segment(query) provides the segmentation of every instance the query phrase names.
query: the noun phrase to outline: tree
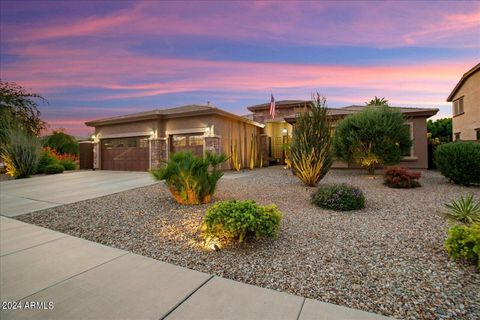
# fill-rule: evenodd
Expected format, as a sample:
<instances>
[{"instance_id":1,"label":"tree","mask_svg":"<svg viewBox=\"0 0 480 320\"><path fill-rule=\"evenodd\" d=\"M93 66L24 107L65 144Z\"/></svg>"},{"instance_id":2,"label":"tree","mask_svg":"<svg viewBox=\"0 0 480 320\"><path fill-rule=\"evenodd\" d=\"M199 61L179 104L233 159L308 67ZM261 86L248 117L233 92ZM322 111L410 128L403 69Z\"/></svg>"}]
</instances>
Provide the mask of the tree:
<instances>
[{"instance_id":1,"label":"tree","mask_svg":"<svg viewBox=\"0 0 480 320\"><path fill-rule=\"evenodd\" d=\"M368 106L389 106L388 101L388 100L384 98L386 97L380 98L379 99L376 95L375 98L371 100L370 101L365 103Z\"/></svg>"},{"instance_id":2,"label":"tree","mask_svg":"<svg viewBox=\"0 0 480 320\"><path fill-rule=\"evenodd\" d=\"M292 142L290 148L290 157L291 165L297 177L308 186L315 186L325 175L328 171L333 161L331 151L332 139L330 122L327 117L326 99L318 94L312 97L310 110L304 113L297 119L293 133Z\"/></svg>"},{"instance_id":3,"label":"tree","mask_svg":"<svg viewBox=\"0 0 480 320\"><path fill-rule=\"evenodd\" d=\"M62 128L57 130L54 130L52 134L48 136L44 137L43 146L48 146L54 149L57 153L62 154L72 154L79 155L79 146L76 138L63 132Z\"/></svg>"},{"instance_id":4,"label":"tree","mask_svg":"<svg viewBox=\"0 0 480 320\"><path fill-rule=\"evenodd\" d=\"M402 156L410 150L412 143L409 129L405 123L405 119L402 113L394 108L383 106L371 106L358 113L347 116L337 124L334 142L334 153L341 159L349 163L356 163L367 169L370 174L374 174L375 166L391 165L400 162Z\"/></svg>"},{"instance_id":5,"label":"tree","mask_svg":"<svg viewBox=\"0 0 480 320\"><path fill-rule=\"evenodd\" d=\"M441 118L443 119L438 119L434 121L430 120L428 120L427 125L427 131L430 135L430 139L437 139L437 137L440 142L448 142L452 141L452 119L450 118Z\"/></svg>"},{"instance_id":6,"label":"tree","mask_svg":"<svg viewBox=\"0 0 480 320\"><path fill-rule=\"evenodd\" d=\"M23 87L14 83L0 80L0 107L3 115L6 109L8 110L16 121L25 129L27 133L34 136L38 136L42 130L47 129L47 124L40 119L40 112L38 109L38 101L46 103L48 102L41 96L35 93L30 93Z\"/></svg>"}]
</instances>

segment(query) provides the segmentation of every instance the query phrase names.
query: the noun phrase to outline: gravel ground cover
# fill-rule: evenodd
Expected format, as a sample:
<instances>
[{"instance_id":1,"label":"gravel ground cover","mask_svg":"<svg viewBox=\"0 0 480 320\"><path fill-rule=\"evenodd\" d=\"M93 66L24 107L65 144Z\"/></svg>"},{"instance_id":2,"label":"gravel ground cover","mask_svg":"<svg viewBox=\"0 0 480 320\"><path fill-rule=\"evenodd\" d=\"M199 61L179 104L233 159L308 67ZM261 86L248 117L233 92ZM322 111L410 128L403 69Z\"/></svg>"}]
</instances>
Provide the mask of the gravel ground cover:
<instances>
[{"instance_id":1,"label":"gravel ground cover","mask_svg":"<svg viewBox=\"0 0 480 320\"><path fill-rule=\"evenodd\" d=\"M251 284L404 319L480 319L480 275L473 266L451 261L443 247L448 224L442 216L444 203L471 192L479 199L480 189L457 186L449 183L438 172L424 172L421 181L423 187L414 189L391 189L383 185L381 175L373 180L360 171L344 170L331 170L320 184L343 182L362 188L367 200L365 209L346 213L320 209L310 204L310 194L316 189L303 186L297 178L281 167L272 167L249 172L235 173L229 172L220 181L215 200L238 199L253 199L262 204L276 203L284 214L278 239L270 240L212 251L204 248L198 230L203 215L208 205L184 206L176 204L163 184L159 184L16 217L21 220L174 264Z\"/></svg>"}]
</instances>

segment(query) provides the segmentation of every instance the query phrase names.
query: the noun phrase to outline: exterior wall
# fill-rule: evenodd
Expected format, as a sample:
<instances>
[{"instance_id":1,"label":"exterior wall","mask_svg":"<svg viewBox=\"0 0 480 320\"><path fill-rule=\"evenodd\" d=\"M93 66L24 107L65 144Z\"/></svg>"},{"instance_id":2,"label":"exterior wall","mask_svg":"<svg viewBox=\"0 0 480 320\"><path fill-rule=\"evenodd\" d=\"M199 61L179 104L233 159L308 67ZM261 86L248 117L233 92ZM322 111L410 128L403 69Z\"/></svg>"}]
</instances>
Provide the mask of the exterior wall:
<instances>
[{"instance_id":1,"label":"exterior wall","mask_svg":"<svg viewBox=\"0 0 480 320\"><path fill-rule=\"evenodd\" d=\"M300 107L292 107L294 106L287 108L277 108L275 113L275 117L278 118L282 118L290 116L293 116L298 113L302 113L306 110L304 106ZM255 111L253 113L253 120L260 123L266 123L271 117L269 113L269 108L265 109L267 110Z\"/></svg>"},{"instance_id":2,"label":"exterior wall","mask_svg":"<svg viewBox=\"0 0 480 320\"><path fill-rule=\"evenodd\" d=\"M452 100L454 101L462 97L464 98L464 113L455 116L453 111L452 124L453 134L455 137L455 133L460 133L460 140L476 140L476 129L480 129L480 71L477 71L468 78L456 93ZM453 101L452 103L452 109L453 107Z\"/></svg>"},{"instance_id":3,"label":"exterior wall","mask_svg":"<svg viewBox=\"0 0 480 320\"><path fill-rule=\"evenodd\" d=\"M120 137L124 136L125 137L131 134L135 134L144 135L142 134L150 135L154 134L158 129L159 122L155 120L150 120L146 121L140 121L132 123L128 123L111 125L99 126L95 128L95 136L99 139L110 137Z\"/></svg>"}]
</instances>

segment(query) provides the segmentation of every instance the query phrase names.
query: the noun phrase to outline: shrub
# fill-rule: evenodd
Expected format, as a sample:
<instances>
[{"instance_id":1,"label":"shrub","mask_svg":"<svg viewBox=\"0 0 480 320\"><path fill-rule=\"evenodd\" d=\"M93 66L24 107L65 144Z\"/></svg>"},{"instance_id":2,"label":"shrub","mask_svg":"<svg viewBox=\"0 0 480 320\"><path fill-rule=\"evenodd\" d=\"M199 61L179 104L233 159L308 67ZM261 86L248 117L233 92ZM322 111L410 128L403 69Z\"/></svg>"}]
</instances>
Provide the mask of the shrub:
<instances>
[{"instance_id":1,"label":"shrub","mask_svg":"<svg viewBox=\"0 0 480 320\"><path fill-rule=\"evenodd\" d=\"M420 172L411 172L405 168L399 167L390 167L385 170L384 179L384 183L388 186L394 188L411 188L420 187L421 185L418 180L422 177Z\"/></svg>"},{"instance_id":2,"label":"shrub","mask_svg":"<svg viewBox=\"0 0 480 320\"><path fill-rule=\"evenodd\" d=\"M202 228L203 236L206 240L210 238L214 238L229 241L231 240L241 242L252 239L257 239L261 237L276 237L278 232L279 226L282 216L276 205L262 206L257 205L254 201L243 201L232 200L217 202L207 210L203 220Z\"/></svg>"},{"instance_id":3,"label":"shrub","mask_svg":"<svg viewBox=\"0 0 480 320\"><path fill-rule=\"evenodd\" d=\"M340 211L344 211L361 209L365 207L365 197L360 189L346 184L336 184L338 185L324 186L319 188L317 192L312 195L312 203L318 206L323 208L336 210Z\"/></svg>"},{"instance_id":4,"label":"shrub","mask_svg":"<svg viewBox=\"0 0 480 320\"><path fill-rule=\"evenodd\" d=\"M48 174L55 174L62 173L65 169L63 166L57 163L53 164L51 164L45 167L45 173Z\"/></svg>"},{"instance_id":5,"label":"shrub","mask_svg":"<svg viewBox=\"0 0 480 320\"><path fill-rule=\"evenodd\" d=\"M64 169L68 171L71 170L75 170L77 166L75 162L76 161L74 161L70 159L61 159L63 160L59 160L59 164L64 167Z\"/></svg>"},{"instance_id":6,"label":"shrub","mask_svg":"<svg viewBox=\"0 0 480 320\"><path fill-rule=\"evenodd\" d=\"M40 153L40 158L38 164L37 163L36 173L46 173L46 167L51 165L58 164L59 164L58 160L55 153L54 153L53 149L49 148L43 148L41 152Z\"/></svg>"},{"instance_id":7,"label":"shrub","mask_svg":"<svg viewBox=\"0 0 480 320\"><path fill-rule=\"evenodd\" d=\"M453 142L440 145L436 148L434 156L437 167L443 175L455 183L462 185L468 185L476 183L480 183L480 143L468 142Z\"/></svg>"},{"instance_id":8,"label":"shrub","mask_svg":"<svg viewBox=\"0 0 480 320\"><path fill-rule=\"evenodd\" d=\"M46 136L44 140L44 147L50 147L55 150L59 154L70 154L79 155L79 145L75 137L67 134L60 130L55 130L50 136Z\"/></svg>"},{"instance_id":9,"label":"shrub","mask_svg":"<svg viewBox=\"0 0 480 320\"><path fill-rule=\"evenodd\" d=\"M465 198L463 196L458 200L454 200L449 204L444 205L450 210L446 215L448 218L454 220L466 223L480 223L480 202L473 202L473 194L470 194Z\"/></svg>"},{"instance_id":10,"label":"shrub","mask_svg":"<svg viewBox=\"0 0 480 320\"><path fill-rule=\"evenodd\" d=\"M289 152L289 160L295 174L303 183L309 186L315 186L326 174L330 168L333 161L331 151L332 138L330 122L327 117L326 99L318 94L312 100L309 110L297 118L295 128L293 134Z\"/></svg>"},{"instance_id":11,"label":"shrub","mask_svg":"<svg viewBox=\"0 0 480 320\"><path fill-rule=\"evenodd\" d=\"M373 174L376 167L386 165L393 165L399 163L402 158L410 149L412 142L410 138L410 129L406 126L404 115L398 110L394 108L386 106L369 106L360 112L348 116L337 123L335 137L333 145L336 156L349 163L356 163L367 169L370 174Z\"/></svg>"},{"instance_id":12,"label":"shrub","mask_svg":"<svg viewBox=\"0 0 480 320\"><path fill-rule=\"evenodd\" d=\"M6 138L5 143L1 147L1 153L3 157L7 174L15 178L25 178L35 173L36 168L38 161L38 154L39 146L37 138L28 134L25 130L20 127L8 129L4 134Z\"/></svg>"},{"instance_id":13,"label":"shrub","mask_svg":"<svg viewBox=\"0 0 480 320\"><path fill-rule=\"evenodd\" d=\"M456 225L450 228L447 239L445 241L445 245L446 249L450 255L454 259L459 259L459 258L476 263L478 268L480 268L480 224L474 224L470 226L464 226Z\"/></svg>"},{"instance_id":14,"label":"shrub","mask_svg":"<svg viewBox=\"0 0 480 320\"><path fill-rule=\"evenodd\" d=\"M225 155L218 155L207 152L204 158L195 157L191 152L179 152L172 155L170 159L165 166L159 169L151 171L152 175L158 180L165 180L168 188L177 202L183 204L196 204L207 203L211 201L211 196L214 194L218 180L224 175L219 166L228 159Z\"/></svg>"}]
</instances>

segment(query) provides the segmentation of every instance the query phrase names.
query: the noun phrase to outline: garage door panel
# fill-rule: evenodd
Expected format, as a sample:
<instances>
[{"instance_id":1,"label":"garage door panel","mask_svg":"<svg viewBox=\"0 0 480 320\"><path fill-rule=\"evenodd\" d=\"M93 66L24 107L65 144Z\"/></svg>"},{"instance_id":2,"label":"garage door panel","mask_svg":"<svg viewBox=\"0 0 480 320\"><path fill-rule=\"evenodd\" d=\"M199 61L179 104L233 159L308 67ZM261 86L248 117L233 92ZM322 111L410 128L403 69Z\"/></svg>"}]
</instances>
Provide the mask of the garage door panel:
<instances>
[{"instance_id":1,"label":"garage door panel","mask_svg":"<svg viewBox=\"0 0 480 320\"><path fill-rule=\"evenodd\" d=\"M149 156L148 139L145 137L132 137L130 138L106 139L102 140L102 169L107 170L136 171L146 171L149 167Z\"/></svg>"},{"instance_id":2,"label":"garage door panel","mask_svg":"<svg viewBox=\"0 0 480 320\"><path fill-rule=\"evenodd\" d=\"M195 133L193 134L187 134L171 135L170 139L171 149L170 151L173 153L180 152L185 152L190 151L195 155L201 157L203 156L204 137L202 133Z\"/></svg>"}]
</instances>

